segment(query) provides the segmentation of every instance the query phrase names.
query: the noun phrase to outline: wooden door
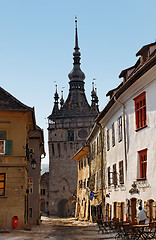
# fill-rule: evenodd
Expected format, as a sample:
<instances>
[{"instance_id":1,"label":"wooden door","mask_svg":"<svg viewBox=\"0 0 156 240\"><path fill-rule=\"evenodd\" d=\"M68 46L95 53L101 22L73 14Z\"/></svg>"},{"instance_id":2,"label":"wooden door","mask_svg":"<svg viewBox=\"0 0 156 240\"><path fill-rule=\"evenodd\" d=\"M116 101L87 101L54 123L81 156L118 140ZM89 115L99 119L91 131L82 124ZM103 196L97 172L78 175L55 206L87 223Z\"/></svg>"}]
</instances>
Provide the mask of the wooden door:
<instances>
[{"instance_id":1,"label":"wooden door","mask_svg":"<svg viewBox=\"0 0 156 240\"><path fill-rule=\"evenodd\" d=\"M136 221L136 198L132 198L131 201L131 221L134 222Z\"/></svg>"}]
</instances>

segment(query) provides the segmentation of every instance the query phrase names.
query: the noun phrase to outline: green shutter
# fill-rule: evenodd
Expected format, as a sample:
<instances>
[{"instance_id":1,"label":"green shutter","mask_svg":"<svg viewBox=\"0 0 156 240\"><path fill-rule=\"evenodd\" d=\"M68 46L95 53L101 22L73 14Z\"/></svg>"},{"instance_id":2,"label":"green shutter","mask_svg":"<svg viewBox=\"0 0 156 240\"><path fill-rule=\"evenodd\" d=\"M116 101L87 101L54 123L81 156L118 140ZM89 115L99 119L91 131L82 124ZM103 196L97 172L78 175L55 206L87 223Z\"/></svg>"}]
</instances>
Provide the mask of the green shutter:
<instances>
[{"instance_id":1,"label":"green shutter","mask_svg":"<svg viewBox=\"0 0 156 240\"><path fill-rule=\"evenodd\" d=\"M0 131L0 140L6 140L7 132L5 131Z\"/></svg>"},{"instance_id":2,"label":"green shutter","mask_svg":"<svg viewBox=\"0 0 156 240\"><path fill-rule=\"evenodd\" d=\"M5 145L6 143L5 148L5 154L7 155L11 155L12 153L12 140L6 140Z\"/></svg>"}]
</instances>

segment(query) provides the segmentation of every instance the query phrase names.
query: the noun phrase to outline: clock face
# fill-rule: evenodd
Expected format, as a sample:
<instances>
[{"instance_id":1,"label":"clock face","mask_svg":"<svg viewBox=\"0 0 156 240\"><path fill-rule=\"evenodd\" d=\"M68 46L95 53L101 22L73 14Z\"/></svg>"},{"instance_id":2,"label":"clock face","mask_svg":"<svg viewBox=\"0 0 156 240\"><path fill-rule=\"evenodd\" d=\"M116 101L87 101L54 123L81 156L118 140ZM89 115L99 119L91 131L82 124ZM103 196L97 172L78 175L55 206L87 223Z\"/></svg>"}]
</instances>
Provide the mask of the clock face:
<instances>
[{"instance_id":1,"label":"clock face","mask_svg":"<svg viewBox=\"0 0 156 240\"><path fill-rule=\"evenodd\" d=\"M86 130L83 129L79 131L78 134L79 138L84 139L88 136L86 135L88 135Z\"/></svg>"}]
</instances>

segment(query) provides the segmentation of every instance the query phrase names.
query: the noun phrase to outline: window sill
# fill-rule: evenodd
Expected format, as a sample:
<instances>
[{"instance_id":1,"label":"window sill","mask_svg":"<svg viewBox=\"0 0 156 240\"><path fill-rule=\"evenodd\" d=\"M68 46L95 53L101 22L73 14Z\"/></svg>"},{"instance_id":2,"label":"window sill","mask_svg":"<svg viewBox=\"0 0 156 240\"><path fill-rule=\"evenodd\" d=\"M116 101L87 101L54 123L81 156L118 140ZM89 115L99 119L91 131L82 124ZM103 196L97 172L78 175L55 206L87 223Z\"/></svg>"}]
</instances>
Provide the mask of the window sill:
<instances>
[{"instance_id":1,"label":"window sill","mask_svg":"<svg viewBox=\"0 0 156 240\"><path fill-rule=\"evenodd\" d=\"M148 179L144 178L138 178L135 180L140 181L146 181Z\"/></svg>"},{"instance_id":2,"label":"window sill","mask_svg":"<svg viewBox=\"0 0 156 240\"><path fill-rule=\"evenodd\" d=\"M144 126L135 130L137 133L140 129L141 130L147 127L147 125Z\"/></svg>"}]
</instances>

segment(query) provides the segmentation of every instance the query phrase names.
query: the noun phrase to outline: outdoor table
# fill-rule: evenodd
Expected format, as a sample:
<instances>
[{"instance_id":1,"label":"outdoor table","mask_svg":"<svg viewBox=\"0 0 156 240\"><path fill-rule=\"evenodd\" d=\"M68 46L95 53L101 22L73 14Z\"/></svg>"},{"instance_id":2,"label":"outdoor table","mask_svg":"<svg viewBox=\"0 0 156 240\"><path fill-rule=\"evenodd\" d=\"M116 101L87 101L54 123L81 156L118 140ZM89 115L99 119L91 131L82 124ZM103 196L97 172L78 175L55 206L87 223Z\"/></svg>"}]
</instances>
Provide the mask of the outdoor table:
<instances>
[{"instance_id":1,"label":"outdoor table","mask_svg":"<svg viewBox=\"0 0 156 240\"><path fill-rule=\"evenodd\" d=\"M149 227L149 224L144 225L146 224L143 225L139 224L137 225L132 225L132 229L133 227L136 231L137 229L136 239L135 237L136 240L141 238L142 239L147 239L147 237L148 231L144 230Z\"/></svg>"}]
</instances>

